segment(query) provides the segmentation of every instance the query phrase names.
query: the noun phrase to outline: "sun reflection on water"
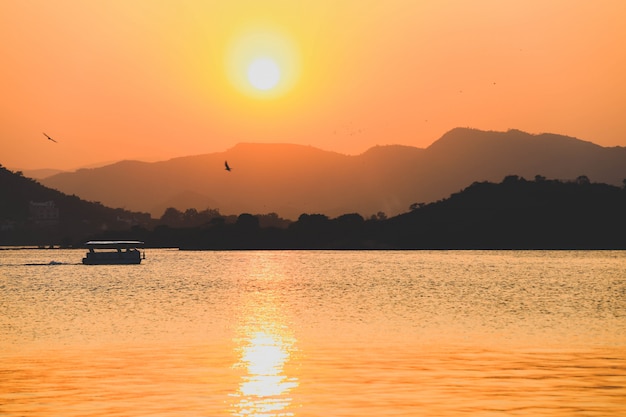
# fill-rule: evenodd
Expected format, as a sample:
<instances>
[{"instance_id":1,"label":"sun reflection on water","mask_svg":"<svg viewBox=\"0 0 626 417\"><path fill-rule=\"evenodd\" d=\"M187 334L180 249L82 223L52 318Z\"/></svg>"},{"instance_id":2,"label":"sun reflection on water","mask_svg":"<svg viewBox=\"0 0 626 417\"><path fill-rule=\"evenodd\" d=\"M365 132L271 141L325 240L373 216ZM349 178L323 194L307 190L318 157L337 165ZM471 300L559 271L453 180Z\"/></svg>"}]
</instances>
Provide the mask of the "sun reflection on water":
<instances>
[{"instance_id":1,"label":"sun reflection on water","mask_svg":"<svg viewBox=\"0 0 626 417\"><path fill-rule=\"evenodd\" d=\"M238 335L235 342L239 360L232 367L241 373L238 389L230 395L235 401L231 406L231 415L241 417L294 416L292 392L298 385L298 378L289 371L288 363L294 360L293 355L296 350L294 337L285 323L285 319L279 308L280 303L274 297L274 292L270 290L250 292L242 307L242 315Z\"/></svg>"},{"instance_id":2,"label":"sun reflection on water","mask_svg":"<svg viewBox=\"0 0 626 417\"><path fill-rule=\"evenodd\" d=\"M242 376L238 391L234 396L239 397L239 401L235 405L234 416L290 416L295 415L287 410L292 401L288 394L293 388L297 387L298 383L296 378L285 375L284 366L289 359L292 343L275 334L264 331L259 331L252 334L243 348L240 360L235 366L244 368L248 373Z\"/></svg>"}]
</instances>

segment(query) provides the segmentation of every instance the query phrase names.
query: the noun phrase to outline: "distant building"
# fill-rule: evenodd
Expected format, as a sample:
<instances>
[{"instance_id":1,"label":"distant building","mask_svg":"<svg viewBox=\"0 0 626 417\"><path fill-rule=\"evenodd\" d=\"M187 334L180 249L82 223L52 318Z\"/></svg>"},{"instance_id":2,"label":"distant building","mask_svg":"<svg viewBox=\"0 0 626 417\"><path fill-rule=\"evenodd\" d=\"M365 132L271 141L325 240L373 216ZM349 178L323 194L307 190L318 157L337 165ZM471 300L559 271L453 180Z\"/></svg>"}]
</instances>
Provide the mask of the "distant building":
<instances>
[{"instance_id":1,"label":"distant building","mask_svg":"<svg viewBox=\"0 0 626 417\"><path fill-rule=\"evenodd\" d=\"M15 221L9 220L2 220L4 221L0 221L0 231L11 231L15 229L15 225L16 225Z\"/></svg>"},{"instance_id":2,"label":"distant building","mask_svg":"<svg viewBox=\"0 0 626 417\"><path fill-rule=\"evenodd\" d=\"M59 223L59 208L57 208L54 201L50 200L45 202L36 202L30 201L29 205L29 209L30 217L35 224L42 225L55 225Z\"/></svg>"}]
</instances>

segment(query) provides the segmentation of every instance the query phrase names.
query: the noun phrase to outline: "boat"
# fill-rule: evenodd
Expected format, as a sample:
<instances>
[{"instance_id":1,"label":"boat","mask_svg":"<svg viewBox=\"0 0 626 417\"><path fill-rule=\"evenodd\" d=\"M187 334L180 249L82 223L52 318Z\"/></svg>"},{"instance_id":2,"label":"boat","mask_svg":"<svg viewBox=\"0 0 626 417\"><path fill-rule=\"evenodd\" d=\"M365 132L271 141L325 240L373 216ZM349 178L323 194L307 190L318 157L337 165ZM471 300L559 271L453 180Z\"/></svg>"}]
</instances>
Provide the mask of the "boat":
<instances>
[{"instance_id":1,"label":"boat","mask_svg":"<svg viewBox=\"0 0 626 417\"><path fill-rule=\"evenodd\" d=\"M82 261L84 265L107 265L130 264L140 264L142 259L145 259L145 252L142 254L139 249L144 246L144 242L138 241L88 241L84 245L89 249Z\"/></svg>"}]
</instances>

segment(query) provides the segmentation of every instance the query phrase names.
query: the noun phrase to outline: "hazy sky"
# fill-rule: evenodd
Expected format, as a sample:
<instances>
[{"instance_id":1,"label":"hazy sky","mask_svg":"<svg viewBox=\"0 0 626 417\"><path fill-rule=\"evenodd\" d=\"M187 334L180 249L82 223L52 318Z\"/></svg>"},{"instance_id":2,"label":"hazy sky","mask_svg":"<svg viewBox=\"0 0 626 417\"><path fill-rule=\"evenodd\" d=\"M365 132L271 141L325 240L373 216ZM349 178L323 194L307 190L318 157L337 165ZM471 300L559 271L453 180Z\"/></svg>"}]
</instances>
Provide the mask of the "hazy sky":
<instances>
[{"instance_id":1,"label":"hazy sky","mask_svg":"<svg viewBox=\"0 0 626 417\"><path fill-rule=\"evenodd\" d=\"M426 147L453 127L471 127L488 130L518 129L534 133L550 132L569 135L606 146L626 146L626 1L622 0L374 0L256 1L160 0L6 0L0 2L0 165L18 169L49 168L72 169L90 164L128 159L161 160L177 156L223 151L240 142L278 142L299 143L348 154L358 154L375 145L398 144ZM59 141L47 141L42 131Z\"/></svg>"}]
</instances>

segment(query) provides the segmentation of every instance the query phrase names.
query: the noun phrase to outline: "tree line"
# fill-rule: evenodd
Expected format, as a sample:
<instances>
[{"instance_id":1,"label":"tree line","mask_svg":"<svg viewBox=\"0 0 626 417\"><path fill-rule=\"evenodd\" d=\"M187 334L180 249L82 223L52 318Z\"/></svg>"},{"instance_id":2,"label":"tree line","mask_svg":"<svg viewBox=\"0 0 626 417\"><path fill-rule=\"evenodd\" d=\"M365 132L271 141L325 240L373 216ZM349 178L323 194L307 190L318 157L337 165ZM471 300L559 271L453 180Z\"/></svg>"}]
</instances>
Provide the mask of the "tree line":
<instances>
[{"instance_id":1,"label":"tree line","mask_svg":"<svg viewBox=\"0 0 626 417\"><path fill-rule=\"evenodd\" d=\"M572 181L549 180L539 175L532 182L516 175L506 176L501 183L477 182L445 199L430 203L416 203L411 205L408 212L388 219L383 213L366 218L355 212L331 218L323 214L303 214L295 221L280 219L276 214L266 215L241 214L235 217L224 217L213 211L213 216L202 224L178 226L163 221L152 230L135 228L136 237L157 246L174 246L183 249L206 249L210 250L235 249L626 249L626 180L622 188L600 183L593 183L584 175Z\"/></svg>"},{"instance_id":2,"label":"tree line","mask_svg":"<svg viewBox=\"0 0 626 417\"><path fill-rule=\"evenodd\" d=\"M417 202L410 205L405 213L389 218L382 211L366 218L358 213L349 213L333 218L320 213L302 213L296 221L281 218L277 213L224 215L217 209L196 210L192 208L182 211L170 206L158 220L148 214L108 208L97 202L89 202L44 187L36 181L11 172L0 166L0 245L52 245L66 247L77 247L89 239L124 239L141 240L151 247L175 247L183 249L217 250L236 249L549 249L626 249L626 179L622 187L592 182L584 175L571 181L551 180L539 175L530 181L516 175L507 176L500 183L476 182L445 199L429 203ZM57 224L38 226L27 209L31 200L54 200L62 213Z\"/></svg>"}]
</instances>

